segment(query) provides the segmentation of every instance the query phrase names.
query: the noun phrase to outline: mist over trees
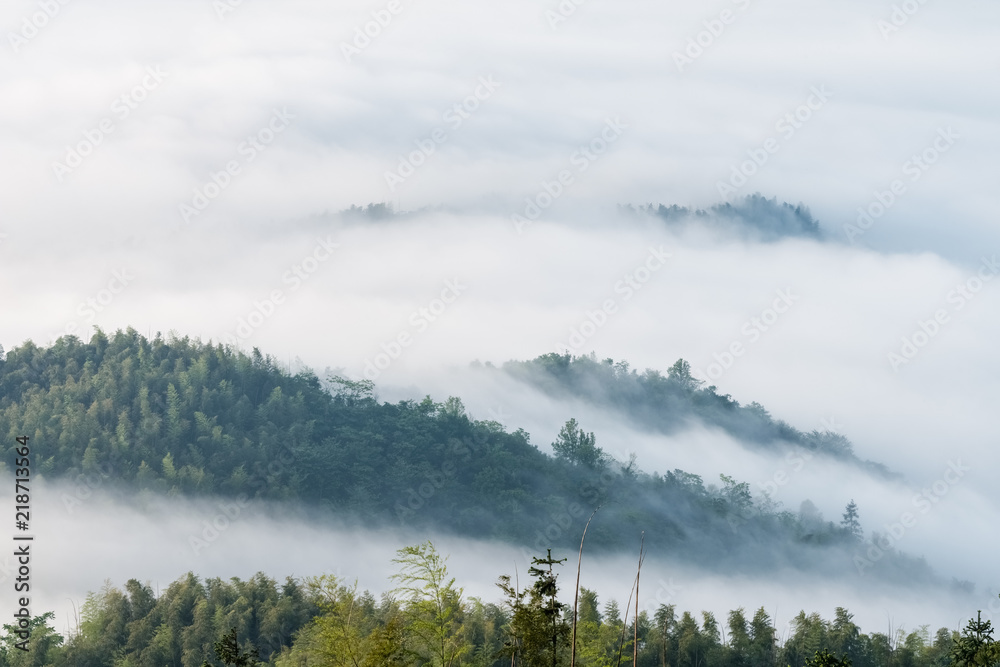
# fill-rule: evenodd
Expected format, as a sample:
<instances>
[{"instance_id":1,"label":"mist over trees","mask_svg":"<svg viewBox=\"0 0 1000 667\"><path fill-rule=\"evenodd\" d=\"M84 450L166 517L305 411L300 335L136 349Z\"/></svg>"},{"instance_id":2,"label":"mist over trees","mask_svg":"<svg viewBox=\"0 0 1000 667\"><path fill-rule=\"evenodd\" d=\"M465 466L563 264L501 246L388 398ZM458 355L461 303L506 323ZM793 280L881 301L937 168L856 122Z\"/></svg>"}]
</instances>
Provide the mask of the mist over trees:
<instances>
[{"instance_id":1,"label":"mist over trees","mask_svg":"<svg viewBox=\"0 0 1000 667\"><path fill-rule=\"evenodd\" d=\"M778 202L776 198L769 199L758 193L737 199L734 203L719 203L707 209L693 209L676 205L619 206L620 213L633 216L643 214L657 217L670 225L679 227L696 225L730 233L757 242L773 242L790 237L801 237L821 240L825 238L818 221L814 219L808 207L801 203L794 205L787 202Z\"/></svg>"},{"instance_id":2,"label":"mist over trees","mask_svg":"<svg viewBox=\"0 0 1000 667\"><path fill-rule=\"evenodd\" d=\"M685 207L674 204L625 204L618 207L619 214L625 222L639 218L653 217L674 228L697 227L710 229L755 242L771 243L788 238L802 238L823 240L827 237L807 206L802 203L779 202L776 197L768 198L759 192L736 199L732 202L721 202L706 209ZM364 206L352 205L337 214L341 220L376 224L391 219L408 219L433 210L458 210L443 206L430 206L410 211L396 211L390 202L371 202Z\"/></svg>"},{"instance_id":3,"label":"mist over trees","mask_svg":"<svg viewBox=\"0 0 1000 667\"><path fill-rule=\"evenodd\" d=\"M803 432L774 417L757 401L743 405L728 394L719 394L715 386L705 386L703 381L693 377L689 363L682 359L674 363L664 374L654 368L640 372L626 362L610 359L598 360L594 355L574 357L568 354L550 353L529 361L511 361L503 364L502 370L517 379L555 396L572 396L621 414L650 430L667 434L677 433L696 424L721 428L742 443L753 448L776 451L797 447L855 465L880 478L897 477L882 464L859 459L855 454L851 442L841 434L817 430Z\"/></svg>"},{"instance_id":4,"label":"mist over trees","mask_svg":"<svg viewBox=\"0 0 1000 667\"><path fill-rule=\"evenodd\" d=\"M98 474L124 497L138 493L293 501L346 524L440 530L471 538L498 539L530 551L571 549L591 508L605 506L588 539L591 549L618 551L623 536L647 531L649 546L699 565L743 572L767 572L787 568L856 576L854 556L868 547L854 530L808 513L784 510L766 496L753 497L747 483L723 474L716 485L681 470L647 473L634 461L616 461L600 449L596 437L570 418L557 438L555 458L540 452L523 429L508 433L498 422L471 420L458 398L378 403L368 382L335 378L323 384L310 370L290 375L267 356L176 337L147 339L131 329L108 335L98 330L87 343L67 335L47 349L28 343L9 351L0 365L0 432L30 436L37 475L71 480ZM726 419L734 429L754 426L762 436L779 433L819 446L817 439L773 420L758 406L743 407L710 389L698 389L679 361L666 377L650 371L640 376L621 365L549 355L526 365L543 368L555 381L600 387L605 380L615 401L633 396L638 409L652 411L654 401ZM872 575L884 581L938 582L924 561L891 550L882 555Z\"/></svg>"},{"instance_id":5,"label":"mist over trees","mask_svg":"<svg viewBox=\"0 0 1000 667\"><path fill-rule=\"evenodd\" d=\"M506 573L498 578L499 602L468 598L447 571L447 559L429 542L400 549L392 560L399 567L392 579L397 586L378 598L349 581L327 574L278 582L260 573L248 580L201 579L188 572L157 595L148 585L131 578L122 590L108 583L98 592L89 594L76 622L63 637L51 627L51 612L33 618L32 651L15 650L14 626L5 625L0 641L0 667L252 667L259 662L277 667L335 666L340 667L557 667L571 664L571 654L579 667L607 667L634 664L640 667L992 667L1000 662L1000 645L992 639L992 624L978 616L960 632L941 627L932 635L926 625L912 630L889 627L887 632L863 632L846 608L836 607L832 620L801 610L782 633L764 608L730 610L723 619L706 610L696 614L666 603L632 612L631 598L622 608L614 598L602 606L595 591L580 588L575 634L571 632L574 608L560 600L568 593L560 583L562 560L537 555L523 585Z\"/></svg>"}]
</instances>

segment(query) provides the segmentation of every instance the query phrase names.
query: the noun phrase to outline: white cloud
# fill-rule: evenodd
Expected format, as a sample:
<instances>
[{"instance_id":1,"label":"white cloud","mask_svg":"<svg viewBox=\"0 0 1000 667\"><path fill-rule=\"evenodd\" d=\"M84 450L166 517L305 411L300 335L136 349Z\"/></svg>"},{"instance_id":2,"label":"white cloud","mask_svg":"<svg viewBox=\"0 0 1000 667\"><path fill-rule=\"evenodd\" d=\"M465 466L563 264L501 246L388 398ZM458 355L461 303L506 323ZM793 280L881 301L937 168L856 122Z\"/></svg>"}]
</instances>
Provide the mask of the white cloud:
<instances>
[{"instance_id":1,"label":"white cloud","mask_svg":"<svg viewBox=\"0 0 1000 667\"><path fill-rule=\"evenodd\" d=\"M384 345L415 328L410 315L431 304L449 279L469 286L386 370L379 383L511 402L511 425L552 434L575 405L525 404L507 387L481 389L476 378L438 373L476 359L502 361L550 352L609 297L621 307L586 344L586 351L662 370L680 356L703 369L736 341L746 350L714 383L744 403L754 399L805 431L835 415L861 456L886 462L919 490L960 456L974 471L907 536L903 549L924 554L958 578L988 579L998 509L988 473L998 464L987 397L996 395L998 357L993 346L998 294L992 281L959 311L948 295L1000 247L993 218L1000 202L991 181L999 137L992 78L994 2L928 3L886 40L876 24L892 13L892 3L843 2L823 8L778 0L718 4L588 1L552 31L544 11L557 3L411 2L349 63L340 48L382 3L243 3L221 21L208 0L185 0L153 8L112 0L67 3L28 39L38 2L19 0L1 8L0 198L5 202L0 228L0 337L5 347L93 324L221 338L256 311L269 313L246 342L287 361L299 356L317 368L340 365L357 376ZM718 202L717 182L779 130L775 123L801 105L815 85L833 94L740 189L807 204L834 239L941 129L951 126L961 137L854 246L801 240L756 246L706 233L669 231L657 220L622 222L616 204L649 202L706 207ZM835 469L789 485L788 496L810 495L829 514L854 495L875 524L891 520L909 505L912 488L884 487ZM541 220L518 235L508 218L571 164L572 155L618 115L630 128L557 199ZM502 83L394 193L383 175L437 127L449 127L444 112L466 98L484 75ZM61 183L52 169L142 80L148 66L170 72ZM340 225L321 214L381 200L408 209L441 204L452 209L405 219ZM234 159L242 171L190 225L182 226L178 206ZM671 59L725 7L739 16L684 73ZM942 307L951 319L908 364L893 372L887 357ZM627 304L614 285L662 243L673 257ZM801 298L752 344L742 329L788 287ZM239 146L285 107L296 119L250 162ZM285 275L331 233L340 247L297 287ZM607 440L647 447L651 466L658 441L602 416L596 421ZM736 451L718 434L692 431L691 438L718 452ZM708 473L715 462L678 447L675 460ZM749 480L765 474L773 462L739 458ZM122 290L112 290L115 271L135 275ZM280 308L266 305L275 289L282 292Z\"/></svg>"}]
</instances>

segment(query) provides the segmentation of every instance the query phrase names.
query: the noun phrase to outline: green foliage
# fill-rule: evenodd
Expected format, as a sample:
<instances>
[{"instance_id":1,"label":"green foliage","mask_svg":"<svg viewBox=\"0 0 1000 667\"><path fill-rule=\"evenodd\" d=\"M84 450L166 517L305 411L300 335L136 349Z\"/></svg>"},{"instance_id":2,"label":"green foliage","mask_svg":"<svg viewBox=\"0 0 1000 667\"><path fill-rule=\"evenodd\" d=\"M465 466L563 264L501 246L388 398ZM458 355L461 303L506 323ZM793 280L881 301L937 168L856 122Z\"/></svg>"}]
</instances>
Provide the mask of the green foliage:
<instances>
[{"instance_id":1,"label":"green foliage","mask_svg":"<svg viewBox=\"0 0 1000 667\"><path fill-rule=\"evenodd\" d=\"M532 564L527 573L536 579L533 585L531 599L539 602L538 607L544 621L544 626L549 633L551 643L550 650L553 667L558 664L560 654L564 648L565 640L569 633L569 628L563 618L563 611L568 607L557 599L558 588L557 576L552 569L553 565L560 565L568 559L554 559L549 548L545 558L533 557Z\"/></svg>"},{"instance_id":2,"label":"green foliage","mask_svg":"<svg viewBox=\"0 0 1000 667\"><path fill-rule=\"evenodd\" d=\"M555 458L541 453L522 430L508 432L496 422L471 419L459 398L378 403L371 383L330 376L324 384L309 370L292 375L255 348L248 354L224 346L171 336L147 339L131 329L107 335L99 331L87 342L67 335L45 349L28 342L8 352L0 364L0 433L30 435L43 477L102 479L98 493L118 493L128 502L132 493L239 496L300 502L367 525L446 530L463 536L537 545L541 534L552 548L574 548L586 517L584 507L606 506L588 536L588 550L617 550L623 536L655 526L649 546L684 561L745 571L761 563L782 562L810 570L819 559L804 555L803 542L853 552L857 545L832 523L805 524L775 504L752 497L747 483L724 477L721 490L680 469L661 474L641 472L636 461L615 462L596 445L596 436L569 419L554 442ZM763 442L790 441L819 449L810 437L698 384L685 361L676 362L665 377L654 370L639 374L624 363L550 354L508 370L551 384L550 390L583 392L666 429L682 426L693 416ZM880 576L914 582L932 577L925 563L893 552L879 560ZM850 558L824 559L853 571ZM12 457L13 437L7 437L6 457Z\"/></svg>"},{"instance_id":3,"label":"green foliage","mask_svg":"<svg viewBox=\"0 0 1000 667\"><path fill-rule=\"evenodd\" d=\"M560 597L554 566L563 563L550 553L532 560L530 584L521 590L508 576L500 576L501 605L466 599L447 572L446 561L429 541L397 551L396 595L385 594L378 601L372 594L329 574L301 581L288 578L281 587L260 573L248 581L211 579L202 581L190 573L171 584L158 598L148 586L131 579L122 591L109 584L89 595L82 608L80 624L66 642L51 629L52 612L31 619L31 652L18 651L14 625L5 625L0 642L0 667L254 667L263 661L276 667L509 667L550 667L569 664L570 612ZM791 634L781 646L770 616L760 607L749 620L743 608L730 611L725 618L725 634L713 613L678 612L673 605L660 605L650 617L644 610L637 619L623 620L616 600L609 600L601 613L595 592L581 587L577 645L577 667L617 667L632 663L632 636L638 637L636 667L995 667L1000 662L990 620L972 619L961 635L941 627L932 640L926 625L910 632L864 634L845 608L837 608L832 621L801 611L793 620Z\"/></svg>"},{"instance_id":4,"label":"green foliage","mask_svg":"<svg viewBox=\"0 0 1000 667\"><path fill-rule=\"evenodd\" d=\"M801 204L794 205L787 202L779 202L775 196L769 199L757 192L732 201L713 205L707 209L693 209L673 204L669 206L648 204L644 206L619 205L619 211L636 215L642 213L662 219L667 225L678 226L697 219L699 226L724 227L736 230L741 234L765 242L774 242L787 237L823 238L824 234L818 222L812 215L808 207Z\"/></svg>"},{"instance_id":5,"label":"green foliage","mask_svg":"<svg viewBox=\"0 0 1000 667\"><path fill-rule=\"evenodd\" d=\"M504 575L499 578L497 585L505 595L504 605L509 615L505 630L505 640L501 654L509 658L512 664L519 664L525 667L554 667L568 662L570 634L571 628L563 612L568 606L557 599L558 590L557 577L551 566L564 563L566 559L554 559L549 549L545 558L534 557L528 572L535 580L531 586L522 590L511 584L510 575Z\"/></svg>"},{"instance_id":6,"label":"green foliage","mask_svg":"<svg viewBox=\"0 0 1000 667\"><path fill-rule=\"evenodd\" d=\"M719 395L714 386L703 387L704 382L695 378L689 362L679 358L667 371L666 377L658 370L648 369L641 373L625 363L611 359L598 360L594 355L577 357L552 353L526 362L508 362L502 366L505 372L548 393L571 396L603 408L618 411L629 420L668 434L688 428L693 421L725 430L742 441L766 449L779 450L791 443L808 450L858 465L876 474L893 477L883 465L857 459L849 441L842 435L825 431L801 432L783 421L775 419L756 401L743 406L728 395Z\"/></svg>"},{"instance_id":7,"label":"green foliage","mask_svg":"<svg viewBox=\"0 0 1000 667\"><path fill-rule=\"evenodd\" d=\"M48 667L56 664L60 656L60 648L64 640L62 636L56 633L49 623L55 615L51 611L29 618L27 630L30 634L30 640L17 633L25 631L18 625L10 624L3 624L4 635L0 638L0 663L5 667Z\"/></svg>"},{"instance_id":8,"label":"green foliage","mask_svg":"<svg viewBox=\"0 0 1000 667\"><path fill-rule=\"evenodd\" d=\"M326 379L328 385L332 387L332 393L340 397L349 402L355 403L374 400L375 393L374 382L368 379L364 379L355 381L347 378L336 375L328 375Z\"/></svg>"},{"instance_id":9,"label":"green foliage","mask_svg":"<svg viewBox=\"0 0 1000 667\"><path fill-rule=\"evenodd\" d=\"M607 465L609 459L600 448L596 446L596 438L593 432L587 433L580 429L576 419L569 419L559 432L557 440L551 445L557 457L576 465L581 465L591 469L601 469Z\"/></svg>"},{"instance_id":10,"label":"green foliage","mask_svg":"<svg viewBox=\"0 0 1000 667\"><path fill-rule=\"evenodd\" d=\"M128 581L123 591L107 583L100 592L89 594L82 608L79 627L60 651L60 664L82 667L163 667L203 667L207 659L218 655L224 664L251 667L261 654L267 658L291 647L293 637L318 611L317 598L308 598L298 582L289 578L280 589L275 581L260 573L247 581L212 579L202 581L189 573L172 583L158 598L149 586L133 579ZM226 653L220 654L215 650L221 636ZM233 629L246 641L236 647Z\"/></svg>"},{"instance_id":11,"label":"green foliage","mask_svg":"<svg viewBox=\"0 0 1000 667\"><path fill-rule=\"evenodd\" d=\"M851 661L846 658L838 658L832 654L826 648L821 651L819 651L805 663L805 667L851 667Z\"/></svg>"},{"instance_id":12,"label":"green foliage","mask_svg":"<svg viewBox=\"0 0 1000 667\"><path fill-rule=\"evenodd\" d=\"M993 667L1000 664L1000 644L992 639L993 629L990 620L983 621L979 612L976 619L969 621L960 638L955 642L951 652L952 664L958 667Z\"/></svg>"},{"instance_id":13,"label":"green foliage","mask_svg":"<svg viewBox=\"0 0 1000 667\"><path fill-rule=\"evenodd\" d=\"M470 648L460 631L463 612L462 589L454 587L455 579L448 576L446 561L429 541L420 545L405 547L399 550L393 562L400 566L400 571L391 578L399 584L394 592L405 596L409 603L406 608L414 652L423 657L434 667L450 667L457 665Z\"/></svg>"},{"instance_id":14,"label":"green foliage","mask_svg":"<svg viewBox=\"0 0 1000 667\"><path fill-rule=\"evenodd\" d=\"M841 523L842 528L853 537L858 540L863 540L864 534L859 521L859 514L857 505L852 499L845 509Z\"/></svg>"},{"instance_id":15,"label":"green foliage","mask_svg":"<svg viewBox=\"0 0 1000 667\"><path fill-rule=\"evenodd\" d=\"M720 478L723 483L723 496L728 502L730 507L730 511L743 515L752 507L753 501L748 482L737 482L734 478L720 473Z\"/></svg>"},{"instance_id":16,"label":"green foliage","mask_svg":"<svg viewBox=\"0 0 1000 667\"><path fill-rule=\"evenodd\" d=\"M242 650L237 639L237 629L234 627L214 644L214 651L216 656L220 662L227 666L234 667L256 667L259 661L256 655L256 650L252 652ZM206 660L203 664L203 667L210 667L210 663Z\"/></svg>"},{"instance_id":17,"label":"green foliage","mask_svg":"<svg viewBox=\"0 0 1000 667\"><path fill-rule=\"evenodd\" d=\"M677 384L681 390L690 393L700 389L704 382L693 377L691 369L690 363L683 359L678 359L668 370L668 378Z\"/></svg>"},{"instance_id":18,"label":"green foliage","mask_svg":"<svg viewBox=\"0 0 1000 667\"><path fill-rule=\"evenodd\" d=\"M356 581L350 588L334 575L325 575L307 580L307 587L320 612L312 621L299 632L293 647L284 649L275 662L280 667L292 667L319 663L341 667L379 667L383 665L406 664L401 661L404 654L402 624L398 607L389 600L380 608L376 606L374 598L368 593L358 594Z\"/></svg>"}]
</instances>

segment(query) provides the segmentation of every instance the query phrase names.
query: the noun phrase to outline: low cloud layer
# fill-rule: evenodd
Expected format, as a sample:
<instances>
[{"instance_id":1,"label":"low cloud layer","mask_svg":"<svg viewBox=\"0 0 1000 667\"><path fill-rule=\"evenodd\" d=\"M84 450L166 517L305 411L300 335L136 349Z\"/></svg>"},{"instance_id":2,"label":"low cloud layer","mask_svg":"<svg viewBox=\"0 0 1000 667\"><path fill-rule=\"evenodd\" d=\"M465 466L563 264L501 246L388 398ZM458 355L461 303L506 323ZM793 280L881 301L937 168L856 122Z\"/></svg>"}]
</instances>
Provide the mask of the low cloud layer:
<instances>
[{"instance_id":1,"label":"low cloud layer","mask_svg":"<svg viewBox=\"0 0 1000 667\"><path fill-rule=\"evenodd\" d=\"M8 159L2 173L8 241L23 248L34 234L74 236L90 254L107 236L142 234L180 224L180 205L207 195L212 202L196 219L203 226L226 220L250 229L376 200L412 209L427 205L501 206L514 213L567 169L575 180L549 211L563 214L622 203L662 203L706 207L734 194L760 192L792 202L805 201L838 236L881 196L887 208L856 242L883 249L932 250L957 258L997 238L990 225L997 202L987 180L997 141L995 88L983 84L992 77L992 35L983 29L998 9L986 0L943 6L922 3L913 14L858 1L805 10L792 1L735 0L716 6L590 0L568 15L554 3L401 3L395 15L384 4L292 2L276 7L243 3L219 16L219 2L187 0L152 10L114 1L60 4L51 17L37 1L17 0L0 12L5 47L0 64L0 90L11 103L0 114L0 145ZM614 142L602 147L600 138L609 120L624 128ZM401 184L387 178L403 161L414 168ZM280 132L270 128L275 111L290 118ZM223 185L229 164L240 172ZM939 142L940 131L954 137L948 145Z\"/></svg>"},{"instance_id":2,"label":"low cloud layer","mask_svg":"<svg viewBox=\"0 0 1000 667\"><path fill-rule=\"evenodd\" d=\"M999 464L990 399L998 393L996 188L992 187L997 142L994 25L1000 8L985 0L940 4L844 2L807 8L790 0L732 0L720 4L632 2L547 3L291 1L280 5L182 0L154 8L115 0L75 3L16 0L0 8L0 153L0 341L5 347L130 326L259 348L283 363L373 378L383 399L460 395L474 416L526 428L543 449L569 417L578 417L608 451L636 452L645 470L684 468L712 480L723 472L771 491L790 510L809 497L830 520L854 497L867 530L892 531L908 512L918 519L898 540L900 550L923 555L943 574L995 587L998 506L991 473ZM702 377L744 404L756 400L800 430L832 428L851 438L860 457L883 462L905 479L887 483L838 464L806 465L779 486L774 477L790 465L700 425L670 437L644 431L606 410L549 397L512 381L467 368L471 361L501 363L562 350L663 370L683 356ZM93 501L65 523L52 487L40 560L51 604L128 576L168 582L187 569L218 576L322 572L344 534L287 526L268 514L230 529L241 549L214 549L200 561L187 553L183 535L203 507L153 508L146 514ZM619 205L665 204L705 209L756 193L811 210L824 239L789 238L761 244L715 225L675 225L654 216L622 215ZM957 627L960 610L935 600L922 607L900 590L878 600L831 590L828 604L848 603L873 630L883 609L895 618ZM362 585L377 586L384 573L359 564L383 562L402 536L349 537ZM723 591L746 586L748 606L769 603L756 584L689 575L690 608L701 608L694 591L719 591L718 605L737 606ZM795 611L823 597L791 580L773 603ZM414 215L341 217L338 211L375 202ZM456 568L473 568L464 555L500 548L454 543ZM277 536L274 547L247 549L260 531Z\"/></svg>"},{"instance_id":3,"label":"low cloud layer","mask_svg":"<svg viewBox=\"0 0 1000 667\"><path fill-rule=\"evenodd\" d=\"M299 577L331 573L378 593L390 589L396 549L430 539L448 559L449 570L468 595L495 602L501 598L495 584L498 575L525 571L530 564L524 551L515 546L395 531L391 533L353 530L305 516L295 509L276 504L252 503L239 507L227 502L152 498L126 506L100 485L39 484L32 576L35 583L34 610L56 610L56 629L63 632L72 627L87 592L100 590L107 582L120 588L132 577L161 591L189 570L203 577L248 578L260 570L280 580L289 575ZM967 619L974 604L999 617L1000 613L985 590L974 596L874 586L870 580L826 582L798 573L786 572L763 579L727 576L681 565L653 553L644 566L639 608L652 611L660 604L676 604L679 610L711 610L721 619L729 609L765 607L786 635L790 619L802 609L831 617L836 606L845 606L856 614L856 621L867 631L883 631L887 621L912 631L923 624L956 628ZM581 585L597 591L603 601L614 599L624 606L634 578L634 559L626 556L612 558L587 556L584 560ZM559 574L563 598L570 601L574 572L568 564ZM66 553L73 553L74 567L65 567Z\"/></svg>"},{"instance_id":4,"label":"low cloud layer","mask_svg":"<svg viewBox=\"0 0 1000 667\"><path fill-rule=\"evenodd\" d=\"M885 255L822 241L790 240L764 245L720 238L717 233L673 229L657 219L593 218L583 224L539 222L519 235L507 218L430 212L411 218L345 223L323 220L297 222L263 240L219 229L198 232L213 241L200 247L181 233L152 245L121 249L100 269L88 258L65 255L60 272L36 276L31 293L10 293L7 347L31 336L42 343L73 323L82 334L94 323L107 329L134 326L144 332L169 331L258 347L292 369L302 364L375 381L383 399L461 396L474 416L528 429L537 445L547 447L567 418L578 417L608 451L635 452L647 472L683 468L716 482L721 472L749 482L757 493L767 489L792 512L808 497L833 521L852 497L861 505L866 530L890 531L909 512L919 519L899 537L895 548L926 557L942 574L987 585L995 575L985 554L997 547L991 526L999 519L988 471L997 465L990 417L980 398L995 393L997 359L988 332L997 309L992 255L962 267L931 255ZM744 404L756 401L800 430L836 430L851 438L858 456L883 463L905 477L902 483L888 483L831 462L806 466L777 490L767 485L789 462L748 452L728 436L698 428L669 438L639 431L614 414L548 398L493 374L467 369L469 362L526 359L567 347L577 354L591 353L663 371L681 356L704 378ZM28 271L27 258L10 265Z\"/></svg>"}]
</instances>

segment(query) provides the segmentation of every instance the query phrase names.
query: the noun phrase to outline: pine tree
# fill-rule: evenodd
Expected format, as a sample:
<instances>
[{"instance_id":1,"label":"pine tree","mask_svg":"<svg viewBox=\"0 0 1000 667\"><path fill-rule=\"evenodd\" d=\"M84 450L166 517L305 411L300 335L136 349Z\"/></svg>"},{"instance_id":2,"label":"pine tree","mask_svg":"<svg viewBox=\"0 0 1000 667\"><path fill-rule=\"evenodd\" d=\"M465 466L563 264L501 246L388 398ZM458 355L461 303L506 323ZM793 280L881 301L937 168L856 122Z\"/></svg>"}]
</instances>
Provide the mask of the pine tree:
<instances>
[{"instance_id":1,"label":"pine tree","mask_svg":"<svg viewBox=\"0 0 1000 667\"><path fill-rule=\"evenodd\" d=\"M845 509L841 525L846 532L858 540L862 540L864 534L859 521L859 514L857 505L852 499Z\"/></svg>"},{"instance_id":2,"label":"pine tree","mask_svg":"<svg viewBox=\"0 0 1000 667\"><path fill-rule=\"evenodd\" d=\"M957 667L991 667L1000 661L1000 643L995 642L992 636L993 630L990 620L983 621L979 611L976 620L970 620L963 632L962 636L956 641L951 654L953 664Z\"/></svg>"},{"instance_id":3,"label":"pine tree","mask_svg":"<svg viewBox=\"0 0 1000 667\"><path fill-rule=\"evenodd\" d=\"M557 576L552 569L552 565L564 563L567 559L552 559L551 549L548 549L546 558L542 559L533 556L532 566L527 572L536 579L533 589L534 597L542 601L541 612L551 630L551 652L552 666L556 667L558 661L560 640L565 638L565 624L562 620L562 611L567 606L556 598L558 588L556 580ZM545 570L536 566L546 566Z\"/></svg>"},{"instance_id":4,"label":"pine tree","mask_svg":"<svg viewBox=\"0 0 1000 667\"><path fill-rule=\"evenodd\" d=\"M553 565L562 563L567 559L553 559L549 549L545 558L534 557L528 573L537 579L532 586L521 591L511 584L510 576L505 575L500 577L497 585L506 595L505 605L511 613L505 629L506 636L501 654L510 657L513 663L527 667L550 667L558 664L569 648L570 626L562 614L568 606L557 599L557 576L552 569Z\"/></svg>"}]
</instances>

